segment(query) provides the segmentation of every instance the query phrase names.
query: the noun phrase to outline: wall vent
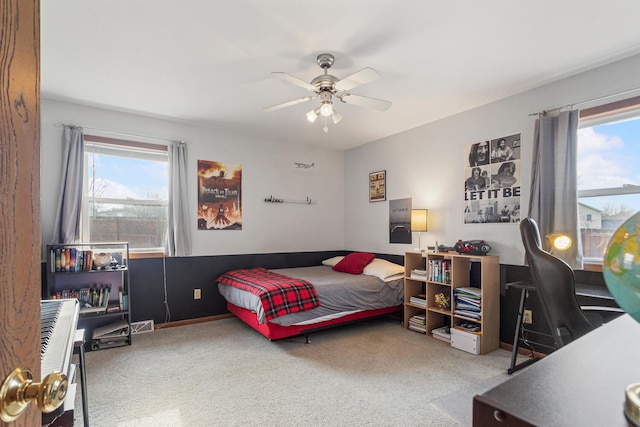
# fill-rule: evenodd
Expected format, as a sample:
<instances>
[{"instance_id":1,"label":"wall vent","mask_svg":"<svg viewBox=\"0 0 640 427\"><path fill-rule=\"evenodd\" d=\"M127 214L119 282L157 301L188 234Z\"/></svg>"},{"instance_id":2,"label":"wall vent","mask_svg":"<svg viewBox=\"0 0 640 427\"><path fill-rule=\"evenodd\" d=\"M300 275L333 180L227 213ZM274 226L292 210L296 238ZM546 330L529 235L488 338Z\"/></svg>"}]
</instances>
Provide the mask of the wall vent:
<instances>
[{"instance_id":1,"label":"wall vent","mask_svg":"<svg viewBox=\"0 0 640 427\"><path fill-rule=\"evenodd\" d=\"M154 328L154 321L152 320L144 320L146 321L132 322L131 325L131 333L135 335L136 334L151 332L153 332Z\"/></svg>"}]
</instances>

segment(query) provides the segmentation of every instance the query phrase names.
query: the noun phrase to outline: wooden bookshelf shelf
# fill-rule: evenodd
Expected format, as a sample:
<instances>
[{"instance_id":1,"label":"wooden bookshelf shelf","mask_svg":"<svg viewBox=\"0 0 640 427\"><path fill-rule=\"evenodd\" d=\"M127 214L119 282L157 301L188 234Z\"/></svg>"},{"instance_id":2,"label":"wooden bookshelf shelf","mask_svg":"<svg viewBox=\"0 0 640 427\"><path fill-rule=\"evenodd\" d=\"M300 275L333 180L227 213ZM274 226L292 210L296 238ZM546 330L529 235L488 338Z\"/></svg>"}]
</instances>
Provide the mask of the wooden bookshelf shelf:
<instances>
[{"instance_id":1,"label":"wooden bookshelf shelf","mask_svg":"<svg viewBox=\"0 0 640 427\"><path fill-rule=\"evenodd\" d=\"M119 330L117 339L113 339L113 333L109 337L110 346L131 345L129 290L129 246L127 242L108 242L106 243L88 243L47 245L47 282L43 294L43 299L64 298L77 298L80 302L80 313L78 321L78 329L83 329L87 335L85 339L85 350L107 348L105 339L94 336L94 330L112 325L126 325Z\"/></svg>"},{"instance_id":2,"label":"wooden bookshelf shelf","mask_svg":"<svg viewBox=\"0 0 640 427\"><path fill-rule=\"evenodd\" d=\"M464 324L479 328L477 335L480 340L480 354L491 352L499 347L499 256L477 256L445 252L406 252L405 257L405 268L404 291L405 295L404 312L404 327L409 328L410 319L415 316L425 316L425 336L433 336L432 331L441 327L458 328ZM469 288L480 297L479 310L470 314L479 318L468 317L454 312L456 308L456 289L463 290L458 288ZM410 298L420 294L426 295L426 308L410 302ZM449 301L449 307L443 307L435 300L440 293ZM426 278L416 277L412 270L426 270Z\"/></svg>"}]
</instances>

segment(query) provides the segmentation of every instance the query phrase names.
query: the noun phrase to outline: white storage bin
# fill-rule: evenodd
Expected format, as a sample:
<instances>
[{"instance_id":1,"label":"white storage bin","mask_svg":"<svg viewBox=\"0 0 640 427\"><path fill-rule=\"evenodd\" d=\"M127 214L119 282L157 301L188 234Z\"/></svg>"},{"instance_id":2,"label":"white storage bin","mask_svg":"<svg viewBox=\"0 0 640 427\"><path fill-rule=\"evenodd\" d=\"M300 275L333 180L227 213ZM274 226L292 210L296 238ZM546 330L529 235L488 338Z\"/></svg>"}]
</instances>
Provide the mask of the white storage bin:
<instances>
[{"instance_id":1,"label":"white storage bin","mask_svg":"<svg viewBox=\"0 0 640 427\"><path fill-rule=\"evenodd\" d=\"M480 354L481 335L474 333L464 331L456 328L451 328L451 346L458 349L477 355Z\"/></svg>"}]
</instances>

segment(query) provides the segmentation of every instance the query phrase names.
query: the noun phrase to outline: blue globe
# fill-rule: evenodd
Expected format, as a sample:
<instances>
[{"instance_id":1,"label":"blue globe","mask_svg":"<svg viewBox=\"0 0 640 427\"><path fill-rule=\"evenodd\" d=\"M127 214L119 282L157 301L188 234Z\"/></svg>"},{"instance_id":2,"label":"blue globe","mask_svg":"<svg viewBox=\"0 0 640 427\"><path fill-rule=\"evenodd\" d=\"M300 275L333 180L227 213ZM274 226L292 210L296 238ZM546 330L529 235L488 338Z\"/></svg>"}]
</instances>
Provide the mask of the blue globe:
<instances>
[{"instance_id":1,"label":"blue globe","mask_svg":"<svg viewBox=\"0 0 640 427\"><path fill-rule=\"evenodd\" d=\"M638 212L621 225L613 235L604 254L603 267L603 275L608 288L618 305L633 317L636 321L640 322L640 212Z\"/></svg>"}]
</instances>

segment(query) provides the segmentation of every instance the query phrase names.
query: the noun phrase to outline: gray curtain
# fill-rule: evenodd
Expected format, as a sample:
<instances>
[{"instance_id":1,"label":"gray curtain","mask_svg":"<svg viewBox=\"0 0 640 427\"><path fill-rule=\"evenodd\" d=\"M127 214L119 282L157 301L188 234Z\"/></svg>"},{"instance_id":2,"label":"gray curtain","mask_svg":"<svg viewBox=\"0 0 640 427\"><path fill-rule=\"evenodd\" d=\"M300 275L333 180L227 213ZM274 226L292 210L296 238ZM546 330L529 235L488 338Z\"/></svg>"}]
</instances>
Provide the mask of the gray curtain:
<instances>
[{"instance_id":1,"label":"gray curtain","mask_svg":"<svg viewBox=\"0 0 640 427\"><path fill-rule=\"evenodd\" d=\"M577 199L577 131L579 114L577 110L562 112L556 116L540 116L536 122L534 138L531 187L528 216L536 220L539 226L543 247L549 251L549 241L544 237L553 233L561 233L569 235L574 243L567 251L554 251L554 255L564 260L575 269L581 269L583 265L583 257L579 226Z\"/></svg>"},{"instance_id":2,"label":"gray curtain","mask_svg":"<svg viewBox=\"0 0 640 427\"><path fill-rule=\"evenodd\" d=\"M53 236L51 244L74 243L80 241L82 196L83 190L83 168L84 158L83 129L79 127L64 125L63 132L63 155L62 178Z\"/></svg>"},{"instance_id":3,"label":"gray curtain","mask_svg":"<svg viewBox=\"0 0 640 427\"><path fill-rule=\"evenodd\" d=\"M167 252L169 256L183 256L190 255L191 251L191 230L188 210L187 159L187 148L186 143L173 141L169 145L168 149L169 155L169 200Z\"/></svg>"}]
</instances>

